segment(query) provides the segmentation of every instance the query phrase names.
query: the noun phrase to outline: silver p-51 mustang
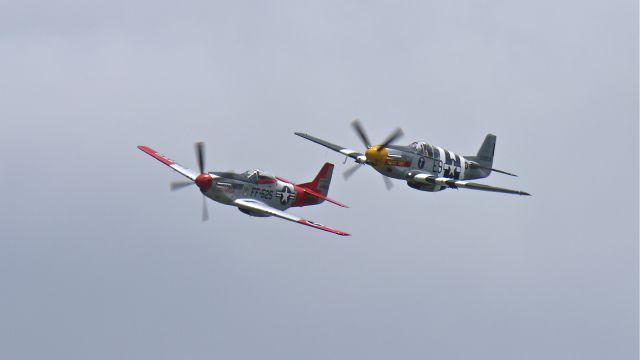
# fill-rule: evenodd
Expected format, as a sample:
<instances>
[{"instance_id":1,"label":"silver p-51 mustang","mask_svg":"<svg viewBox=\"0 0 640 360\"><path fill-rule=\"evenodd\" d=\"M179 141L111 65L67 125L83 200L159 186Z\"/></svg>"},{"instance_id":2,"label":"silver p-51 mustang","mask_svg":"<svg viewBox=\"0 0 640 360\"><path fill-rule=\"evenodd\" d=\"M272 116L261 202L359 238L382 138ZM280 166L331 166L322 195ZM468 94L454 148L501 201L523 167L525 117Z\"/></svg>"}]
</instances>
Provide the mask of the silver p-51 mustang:
<instances>
[{"instance_id":1,"label":"silver p-51 mustang","mask_svg":"<svg viewBox=\"0 0 640 360\"><path fill-rule=\"evenodd\" d=\"M208 212L205 197L226 205L236 206L240 211L250 216L263 217L273 216L336 234L345 236L350 234L296 216L285 212L288 207L298 207L321 204L325 200L343 207L348 207L327 197L334 165L326 162L312 182L297 184L259 170L249 170L243 173L225 172L204 172L204 143L196 143L196 152L200 173L184 167L147 146L137 146L141 150L189 179L188 181L172 182L171 187L172 191L195 183L203 195L203 220L208 220Z\"/></svg>"},{"instance_id":2,"label":"silver p-51 mustang","mask_svg":"<svg viewBox=\"0 0 640 360\"><path fill-rule=\"evenodd\" d=\"M296 132L297 135L354 159L358 164L344 173L346 179L351 176L363 164L369 165L383 175L388 189L392 186L390 178L405 180L410 187L420 190L432 192L439 191L449 188L456 189L462 188L522 195L531 195L523 191L491 186L467 181L468 180L484 178L490 175L492 171L512 176L516 175L492 168L496 140L496 136L491 134L487 135L477 154L473 156L461 156L440 147L423 142L414 142L406 146L392 145L395 141L403 135L402 130L398 128L388 136L386 140L378 145L372 145L358 119L351 122L354 129L366 147L365 153L360 153L354 150L342 147L307 134Z\"/></svg>"}]
</instances>

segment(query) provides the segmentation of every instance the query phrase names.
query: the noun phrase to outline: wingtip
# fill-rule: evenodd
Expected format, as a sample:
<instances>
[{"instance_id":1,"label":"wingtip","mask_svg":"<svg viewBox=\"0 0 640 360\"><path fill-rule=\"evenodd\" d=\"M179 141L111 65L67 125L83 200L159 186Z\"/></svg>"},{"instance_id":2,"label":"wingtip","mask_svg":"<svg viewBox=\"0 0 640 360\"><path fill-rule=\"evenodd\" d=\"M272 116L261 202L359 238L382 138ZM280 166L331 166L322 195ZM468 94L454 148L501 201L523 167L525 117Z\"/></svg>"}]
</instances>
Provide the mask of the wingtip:
<instances>
[{"instance_id":1,"label":"wingtip","mask_svg":"<svg viewBox=\"0 0 640 360\"><path fill-rule=\"evenodd\" d=\"M341 207L346 208L350 208L347 205L333 199L327 198L323 199L328 201L330 201L329 202Z\"/></svg>"},{"instance_id":2,"label":"wingtip","mask_svg":"<svg viewBox=\"0 0 640 360\"><path fill-rule=\"evenodd\" d=\"M149 154L155 153L156 151L148 146L144 145L138 145L137 148L142 151Z\"/></svg>"}]
</instances>

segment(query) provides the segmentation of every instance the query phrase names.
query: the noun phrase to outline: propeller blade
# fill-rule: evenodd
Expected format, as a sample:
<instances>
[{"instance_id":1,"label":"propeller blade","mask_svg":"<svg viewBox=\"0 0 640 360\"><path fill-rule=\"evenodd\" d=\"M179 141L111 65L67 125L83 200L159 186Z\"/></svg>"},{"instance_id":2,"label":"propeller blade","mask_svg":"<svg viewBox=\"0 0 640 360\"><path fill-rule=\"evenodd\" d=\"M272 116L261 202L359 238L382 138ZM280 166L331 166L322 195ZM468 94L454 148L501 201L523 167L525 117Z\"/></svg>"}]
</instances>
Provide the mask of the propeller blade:
<instances>
[{"instance_id":1,"label":"propeller blade","mask_svg":"<svg viewBox=\"0 0 640 360\"><path fill-rule=\"evenodd\" d=\"M393 186L393 182L386 176L382 175L383 177L384 183L385 181L385 185L387 189L387 190L391 190L391 189Z\"/></svg>"},{"instance_id":2,"label":"propeller blade","mask_svg":"<svg viewBox=\"0 0 640 360\"><path fill-rule=\"evenodd\" d=\"M357 118L353 120L351 124L354 129L359 136L361 140L367 148L371 148L371 143L365 132L363 127L359 119L357 119Z\"/></svg>"},{"instance_id":3,"label":"propeller blade","mask_svg":"<svg viewBox=\"0 0 640 360\"><path fill-rule=\"evenodd\" d=\"M170 183L170 190L173 191L181 189L191 185L194 185L195 183L191 181L175 181Z\"/></svg>"},{"instance_id":4,"label":"propeller blade","mask_svg":"<svg viewBox=\"0 0 640 360\"><path fill-rule=\"evenodd\" d=\"M398 139L404 135L402 130L400 129L402 128L397 128L392 132L382 144L378 146L377 151L380 151L385 148L390 144Z\"/></svg>"},{"instance_id":5,"label":"propeller blade","mask_svg":"<svg viewBox=\"0 0 640 360\"><path fill-rule=\"evenodd\" d=\"M198 163L199 170L201 174L205 172L204 169L204 165L205 161L204 156L204 142L199 142L195 143L196 154Z\"/></svg>"},{"instance_id":6,"label":"propeller blade","mask_svg":"<svg viewBox=\"0 0 640 360\"><path fill-rule=\"evenodd\" d=\"M208 221L209 217L207 204L206 203L206 197L204 196L201 198L203 199L202 204L202 221Z\"/></svg>"},{"instance_id":7,"label":"propeller blade","mask_svg":"<svg viewBox=\"0 0 640 360\"><path fill-rule=\"evenodd\" d=\"M356 164L343 172L343 176L345 180L348 180L361 166L361 164Z\"/></svg>"}]
</instances>

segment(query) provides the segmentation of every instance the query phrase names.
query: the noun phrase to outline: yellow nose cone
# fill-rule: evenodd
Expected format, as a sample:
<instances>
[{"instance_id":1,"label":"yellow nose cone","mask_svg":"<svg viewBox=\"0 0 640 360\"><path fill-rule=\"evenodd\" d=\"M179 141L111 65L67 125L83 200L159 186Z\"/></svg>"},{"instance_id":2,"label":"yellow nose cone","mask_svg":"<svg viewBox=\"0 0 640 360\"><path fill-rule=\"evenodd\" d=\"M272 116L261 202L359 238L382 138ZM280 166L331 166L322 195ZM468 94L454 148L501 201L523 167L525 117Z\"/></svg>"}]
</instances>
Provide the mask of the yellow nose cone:
<instances>
[{"instance_id":1,"label":"yellow nose cone","mask_svg":"<svg viewBox=\"0 0 640 360\"><path fill-rule=\"evenodd\" d=\"M385 148L379 151L378 150L378 145L370 147L366 150L365 155L369 163L376 169L381 169L385 164L387 159L388 153L387 149Z\"/></svg>"}]
</instances>

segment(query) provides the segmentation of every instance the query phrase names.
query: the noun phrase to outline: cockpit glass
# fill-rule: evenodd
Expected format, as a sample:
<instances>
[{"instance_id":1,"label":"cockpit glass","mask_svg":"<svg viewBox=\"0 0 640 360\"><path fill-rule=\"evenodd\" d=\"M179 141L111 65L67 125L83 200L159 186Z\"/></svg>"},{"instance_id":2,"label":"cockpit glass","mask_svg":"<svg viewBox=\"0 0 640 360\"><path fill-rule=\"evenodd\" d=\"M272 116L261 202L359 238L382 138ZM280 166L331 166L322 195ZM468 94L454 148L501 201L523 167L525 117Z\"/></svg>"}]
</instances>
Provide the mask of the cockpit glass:
<instances>
[{"instance_id":1,"label":"cockpit glass","mask_svg":"<svg viewBox=\"0 0 640 360\"><path fill-rule=\"evenodd\" d=\"M409 147L410 147L416 151L418 153L422 154L426 154L428 149L428 144L427 144L424 142L414 142L409 145Z\"/></svg>"},{"instance_id":2,"label":"cockpit glass","mask_svg":"<svg viewBox=\"0 0 640 360\"><path fill-rule=\"evenodd\" d=\"M246 181L250 182L255 183L259 180L276 180L275 176L266 172L262 171L258 169L252 169L246 171L239 175L240 178Z\"/></svg>"},{"instance_id":3,"label":"cockpit glass","mask_svg":"<svg viewBox=\"0 0 640 360\"><path fill-rule=\"evenodd\" d=\"M271 174L264 172L259 172L259 179L262 180L274 180L275 178L275 176Z\"/></svg>"},{"instance_id":4,"label":"cockpit glass","mask_svg":"<svg viewBox=\"0 0 640 360\"><path fill-rule=\"evenodd\" d=\"M250 169L240 174L240 177L250 182L256 182L258 177L258 170L254 169Z\"/></svg>"}]
</instances>

